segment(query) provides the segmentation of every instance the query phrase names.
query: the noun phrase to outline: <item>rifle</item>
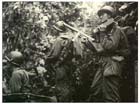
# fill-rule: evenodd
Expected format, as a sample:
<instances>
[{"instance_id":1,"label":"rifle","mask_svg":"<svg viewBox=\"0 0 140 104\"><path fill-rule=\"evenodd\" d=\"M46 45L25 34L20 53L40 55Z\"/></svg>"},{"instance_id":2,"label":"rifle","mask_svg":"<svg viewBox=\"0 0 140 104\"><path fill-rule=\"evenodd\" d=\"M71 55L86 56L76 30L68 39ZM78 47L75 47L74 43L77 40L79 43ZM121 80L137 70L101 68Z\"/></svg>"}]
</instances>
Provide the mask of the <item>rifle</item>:
<instances>
[{"instance_id":1,"label":"rifle","mask_svg":"<svg viewBox=\"0 0 140 104\"><path fill-rule=\"evenodd\" d=\"M4 102L16 102L20 101L25 102L32 102L30 101L43 102L43 101L46 102L53 102L51 101L56 102L56 100L49 96L39 95L38 95L31 93L13 93L11 94L3 94L3 98ZM19 99L16 99L17 98Z\"/></svg>"},{"instance_id":2,"label":"rifle","mask_svg":"<svg viewBox=\"0 0 140 104\"><path fill-rule=\"evenodd\" d=\"M70 29L76 31L74 32L78 32L78 34L74 37L72 41L74 42L76 39L80 34L86 37L90 43L93 47L93 49L94 47L97 52L101 52L103 49L101 45L95 42L95 39L91 37L83 32L69 25L63 21L64 26L68 27Z\"/></svg>"},{"instance_id":3,"label":"rifle","mask_svg":"<svg viewBox=\"0 0 140 104\"><path fill-rule=\"evenodd\" d=\"M78 34L74 37L72 41L76 41L74 40L81 34L93 41L95 40L95 39L89 36L83 32L71 26L64 22L63 21L64 26L65 26L71 29L71 30L75 30L73 31L80 33Z\"/></svg>"}]
</instances>

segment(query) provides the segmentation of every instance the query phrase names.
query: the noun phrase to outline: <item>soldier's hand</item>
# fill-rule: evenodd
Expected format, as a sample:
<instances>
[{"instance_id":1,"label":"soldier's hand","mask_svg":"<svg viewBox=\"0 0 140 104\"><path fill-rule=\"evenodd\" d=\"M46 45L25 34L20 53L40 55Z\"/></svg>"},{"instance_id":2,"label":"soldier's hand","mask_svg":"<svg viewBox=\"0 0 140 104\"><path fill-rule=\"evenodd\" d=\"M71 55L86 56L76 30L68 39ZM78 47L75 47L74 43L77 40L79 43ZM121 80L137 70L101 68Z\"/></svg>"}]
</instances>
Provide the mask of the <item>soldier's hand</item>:
<instances>
[{"instance_id":1,"label":"soldier's hand","mask_svg":"<svg viewBox=\"0 0 140 104\"><path fill-rule=\"evenodd\" d=\"M99 30L101 31L105 31L106 30L106 26L102 24L102 25L99 26Z\"/></svg>"},{"instance_id":2,"label":"soldier's hand","mask_svg":"<svg viewBox=\"0 0 140 104\"><path fill-rule=\"evenodd\" d=\"M94 30L93 28L93 33L95 34L99 32L99 28L95 28Z\"/></svg>"},{"instance_id":3,"label":"soldier's hand","mask_svg":"<svg viewBox=\"0 0 140 104\"><path fill-rule=\"evenodd\" d=\"M57 24L59 26L63 26L64 25L64 21L58 21Z\"/></svg>"}]
</instances>

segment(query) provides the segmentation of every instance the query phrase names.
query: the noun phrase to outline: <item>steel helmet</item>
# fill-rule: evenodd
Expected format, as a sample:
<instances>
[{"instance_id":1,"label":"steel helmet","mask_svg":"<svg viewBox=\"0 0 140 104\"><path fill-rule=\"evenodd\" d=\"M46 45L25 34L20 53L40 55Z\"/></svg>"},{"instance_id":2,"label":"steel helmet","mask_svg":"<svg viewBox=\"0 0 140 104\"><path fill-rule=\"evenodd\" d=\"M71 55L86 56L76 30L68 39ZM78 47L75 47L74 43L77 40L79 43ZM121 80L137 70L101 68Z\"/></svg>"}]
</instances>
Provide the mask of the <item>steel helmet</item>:
<instances>
[{"instance_id":1,"label":"steel helmet","mask_svg":"<svg viewBox=\"0 0 140 104\"><path fill-rule=\"evenodd\" d=\"M18 63L18 64L23 62L23 54L21 52L17 51L11 51L9 55L10 60L13 62Z\"/></svg>"},{"instance_id":2,"label":"steel helmet","mask_svg":"<svg viewBox=\"0 0 140 104\"><path fill-rule=\"evenodd\" d=\"M101 8L98 12L99 17L101 15L103 14L101 13L107 13L111 15L113 18L115 15L115 9L113 7L109 6L105 6Z\"/></svg>"}]
</instances>

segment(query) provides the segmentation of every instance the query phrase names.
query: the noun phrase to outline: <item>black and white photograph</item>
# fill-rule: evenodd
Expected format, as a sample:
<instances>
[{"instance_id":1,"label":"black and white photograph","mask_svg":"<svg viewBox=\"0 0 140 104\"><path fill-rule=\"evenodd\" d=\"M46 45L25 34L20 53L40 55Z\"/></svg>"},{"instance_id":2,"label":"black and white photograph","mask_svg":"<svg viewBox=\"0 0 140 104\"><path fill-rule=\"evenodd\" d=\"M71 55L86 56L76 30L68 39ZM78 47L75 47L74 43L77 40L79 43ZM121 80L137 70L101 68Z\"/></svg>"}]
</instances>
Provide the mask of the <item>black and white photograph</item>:
<instances>
[{"instance_id":1,"label":"black and white photograph","mask_svg":"<svg viewBox=\"0 0 140 104\"><path fill-rule=\"evenodd\" d=\"M126 103L138 102L138 1L100 1L97 0L93 1L2 1L2 53L2 102L5 103L24 103L22 102L31 103L91 103L128 102Z\"/></svg>"}]
</instances>

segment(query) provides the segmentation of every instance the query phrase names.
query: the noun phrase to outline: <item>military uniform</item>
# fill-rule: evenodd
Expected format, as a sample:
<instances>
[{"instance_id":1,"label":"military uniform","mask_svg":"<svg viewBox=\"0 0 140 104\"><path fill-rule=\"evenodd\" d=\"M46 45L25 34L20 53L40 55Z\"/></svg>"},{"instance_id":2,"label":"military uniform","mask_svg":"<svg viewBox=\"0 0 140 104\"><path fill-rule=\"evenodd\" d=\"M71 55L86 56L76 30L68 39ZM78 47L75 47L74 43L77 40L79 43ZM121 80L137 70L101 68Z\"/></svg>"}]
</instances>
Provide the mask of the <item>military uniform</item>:
<instances>
[{"instance_id":1,"label":"military uniform","mask_svg":"<svg viewBox=\"0 0 140 104\"><path fill-rule=\"evenodd\" d=\"M100 31L98 35L100 35L100 42L94 44L101 46L97 48L101 48L100 51L97 52L96 63L94 71L94 77L91 85L89 101L100 102L118 102L120 101L119 90L121 73L123 62L123 61L125 57L129 52L128 48L129 48L125 34L123 32L120 27L119 27L114 23L113 23L111 28L110 31L101 32Z\"/></svg>"},{"instance_id":2,"label":"military uniform","mask_svg":"<svg viewBox=\"0 0 140 104\"><path fill-rule=\"evenodd\" d=\"M10 70L8 71L12 70L11 75L11 77L9 81L9 88L12 94L13 93L19 93L26 92L25 87L27 87L29 83L29 76L27 71L22 68L21 67L20 65L23 61L23 56L21 52L17 51L13 51L11 52L10 53L9 58L10 60L8 61L11 61L11 66L12 66Z\"/></svg>"},{"instance_id":3,"label":"military uniform","mask_svg":"<svg viewBox=\"0 0 140 104\"><path fill-rule=\"evenodd\" d=\"M17 93L26 92L28 91L24 88L27 87L29 84L29 77L28 72L19 68L15 68L17 69L13 69L15 70L12 74L12 76L10 80L10 87L11 93Z\"/></svg>"},{"instance_id":4,"label":"military uniform","mask_svg":"<svg viewBox=\"0 0 140 104\"><path fill-rule=\"evenodd\" d=\"M72 85L72 81L71 77L72 78L71 57L71 51L70 46L71 48L71 43L72 37L68 36L64 33L60 33L58 37L54 43L50 52L47 57L47 60L46 61L52 65L53 65L55 72L55 79L56 95L59 103L60 102L70 102L72 99L72 92L73 88Z\"/></svg>"},{"instance_id":5,"label":"military uniform","mask_svg":"<svg viewBox=\"0 0 140 104\"><path fill-rule=\"evenodd\" d=\"M25 93L29 91L28 85L29 83L29 77L28 72L24 70L25 69L21 67L21 65L23 62L23 56L21 52L17 51L11 51L9 55L5 57L8 63L9 62L8 66L9 64L8 68L5 68L7 69L3 71L7 71L3 74L9 74L7 75L6 76L7 80L6 82L6 86L2 86L5 87L6 87L8 91L4 92L7 94L3 95L3 101L6 102L25 102L27 98L24 96L22 94L22 96L18 93ZM19 94L16 94L17 93Z\"/></svg>"}]
</instances>

